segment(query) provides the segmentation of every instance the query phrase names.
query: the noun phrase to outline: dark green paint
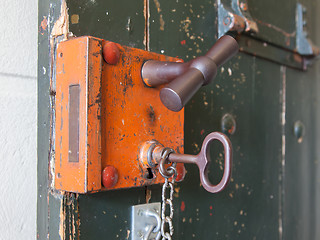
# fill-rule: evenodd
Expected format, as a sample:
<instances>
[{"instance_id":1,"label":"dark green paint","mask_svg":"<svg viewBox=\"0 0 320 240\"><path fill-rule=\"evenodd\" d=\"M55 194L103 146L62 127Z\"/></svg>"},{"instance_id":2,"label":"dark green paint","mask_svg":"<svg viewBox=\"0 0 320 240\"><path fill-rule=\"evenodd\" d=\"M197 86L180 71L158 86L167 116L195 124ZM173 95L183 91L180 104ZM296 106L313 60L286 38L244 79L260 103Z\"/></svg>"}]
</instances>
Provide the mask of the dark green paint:
<instances>
[{"instance_id":1,"label":"dark green paint","mask_svg":"<svg viewBox=\"0 0 320 240\"><path fill-rule=\"evenodd\" d=\"M238 38L238 42L240 46L240 51L271 61L279 64L300 70L303 70L307 68L307 64L303 58L303 57L293 52L286 49L277 47L277 46L263 42L246 35L242 35Z\"/></svg>"},{"instance_id":2,"label":"dark green paint","mask_svg":"<svg viewBox=\"0 0 320 240\"><path fill-rule=\"evenodd\" d=\"M198 169L194 166L186 166L187 174L184 182L176 184L174 225L175 229L174 239L258 239L313 240L320 238L320 208L316 206L320 201L319 180L320 165L318 161L320 131L317 125L319 121L319 63L315 64L306 72L290 69L254 56L241 53L224 65L213 82L199 91L185 108L185 153L197 154L205 137L211 131L221 131L221 119L226 112L234 116L237 127L235 133L230 136L234 150L232 181L223 192L216 194L207 193L200 185ZM101 0L83 1L69 0L68 4L70 17L75 14L79 14L79 23L70 25L70 31L78 36L90 35L110 40L126 45L145 49L144 40L148 38L151 51L180 57L187 61L206 52L216 40L216 8L215 1L201 0L168 1L160 0L150 0L149 36L145 36L144 1L107 1ZM83 195L65 194L53 194L47 189L50 122L49 71L49 56L48 33L39 36L39 108L38 173L39 177L38 226L39 239L59 239L60 206L62 202L65 234L73 239L127 239L130 228L130 206L146 202L146 188L140 188ZM290 32L293 28L292 12L295 7L295 1L274 1L267 3L248 1L254 17L267 21ZM223 161L222 148L219 144L214 144L211 153L213 161L210 167L210 180L217 182L221 178ZM320 19L316 14L320 9L320 3L310 0L305 0L305 5L309 8L308 19L311 35L314 42L320 45L320 38L315 21ZM294 123L299 120L305 125L305 133L300 144L293 131ZM151 186L151 202L161 202L161 186ZM48 15L49 1L41 1L39 9L39 20ZM51 15L53 20L59 16L60 6L52 0ZM261 32L273 40L281 42L273 32ZM274 49L268 55L276 59L282 56ZM282 15L280 8L284 3L291 10ZM271 15L267 10L277 6L276 10ZM43 75L42 66L47 68L47 73ZM128 28L128 18L133 25ZM181 208L183 201L185 209Z\"/></svg>"},{"instance_id":3,"label":"dark green paint","mask_svg":"<svg viewBox=\"0 0 320 240\"><path fill-rule=\"evenodd\" d=\"M186 150L196 152L205 135L212 131L221 131L220 120L225 113L231 113L235 116L237 123L237 130L234 135L230 136L234 150L232 182L224 192L212 195L199 188L197 169L190 167L188 174L189 182L187 180L181 184L180 195L180 200L185 200L188 211L183 215L195 218L195 214L198 208L202 210L198 218L204 218L191 229L185 223L183 228L187 237L194 233L201 236L197 239L204 239L209 236L213 239L278 239L279 185L279 172L281 140L280 136L276 137L281 130L279 121L280 113L279 95L281 86L280 76L274 77L274 73L279 72L279 66L269 63L267 72L262 69L266 64L261 60L252 58L245 55L238 55L242 59L235 60L225 66L234 69L231 77L226 71L218 76L214 84L203 90L195 97L195 101L187 106L186 113ZM222 158L216 157L215 162L217 168ZM210 103L208 108L204 103L204 98ZM238 70L231 66L235 65L239 66ZM269 93L273 90L273 95ZM190 185L195 185L191 189Z\"/></svg>"},{"instance_id":4,"label":"dark green paint","mask_svg":"<svg viewBox=\"0 0 320 240\"><path fill-rule=\"evenodd\" d=\"M44 1L39 1L39 27L45 17L48 21L48 27L44 31L39 28L38 43L38 139L37 143L38 155L38 164L37 168L38 176L38 191L37 214L37 239L59 239L60 206L62 197L52 193L49 189L49 161L52 151L50 142L51 120L51 107L53 103L50 94L50 52L49 37L53 24L58 18L60 14L60 1L50 0L46 0Z\"/></svg>"},{"instance_id":5,"label":"dark green paint","mask_svg":"<svg viewBox=\"0 0 320 240\"><path fill-rule=\"evenodd\" d=\"M214 1L174 1L166 2L162 1L150 0L150 37L149 39L150 51L172 56L177 56L187 60L193 59L196 56L205 54L216 40L217 39L215 30L216 18L216 10L214 6ZM160 18L164 21L163 30L161 30ZM158 1L160 5L160 9L158 9L156 4Z\"/></svg>"},{"instance_id":6,"label":"dark green paint","mask_svg":"<svg viewBox=\"0 0 320 240\"><path fill-rule=\"evenodd\" d=\"M255 36L256 38L261 39L269 43L277 45L281 47L293 50L295 49L296 42L295 38L296 36L296 24L295 20L296 14L296 8L297 0L275 1L262 1L248 0L248 8L251 15L258 25L259 31Z\"/></svg>"},{"instance_id":7,"label":"dark green paint","mask_svg":"<svg viewBox=\"0 0 320 240\"><path fill-rule=\"evenodd\" d=\"M213 131L221 131L221 119L224 114L229 113L235 117L237 124L237 131L230 137L234 148L234 157L232 182L224 192L216 194L209 194L199 186L199 175L196 166L186 166L188 173L184 182L178 185L180 187L179 196L175 201L176 211L175 225L177 237L185 239L217 239L279 239L279 204L281 200L280 191L281 184L279 180L281 157L281 89L280 66L244 54L240 54L224 66L224 72L220 70L216 79L213 83L200 90L186 107L185 128L185 152L194 154L199 152L204 136ZM159 31L159 24L155 24L159 14L154 4L150 3L151 23L155 18L155 23L150 25L150 49L159 52L162 48L165 54L181 57L186 60L191 56L198 56L206 52L215 41L216 30L214 23L216 16L214 4L207 1L186 1L178 4L174 2L170 4L160 1L163 18L168 24L163 31ZM222 157L216 152L213 164L216 169L222 164ZM170 24L171 20L180 23L184 23L188 19L188 27L179 32L180 25ZM212 170L217 175L213 180L218 181L221 172ZM183 200L186 207L185 211L181 212L180 205ZM173 9L177 9L173 19L170 15ZM170 43L165 44L165 39L171 39ZM158 42L163 42L159 50ZM203 9L195 12L194 8ZM187 44L180 44L185 39ZM199 35L203 40L197 41ZM205 22L201 17L206 15ZM176 32L174 39L172 32Z\"/></svg>"},{"instance_id":8,"label":"dark green paint","mask_svg":"<svg viewBox=\"0 0 320 240\"><path fill-rule=\"evenodd\" d=\"M144 48L144 43L143 45L145 26L144 9L144 4L142 0L129 0L131 1L123 0L112 1L94 0L90 1L86 0L68 0L67 4L69 8L69 15L71 20L73 15L79 15L79 22L75 24L70 21L70 32L77 36L92 35L96 37L112 41L132 47L140 48Z\"/></svg>"},{"instance_id":9,"label":"dark green paint","mask_svg":"<svg viewBox=\"0 0 320 240\"><path fill-rule=\"evenodd\" d=\"M146 203L145 192L145 188L138 188L126 190L114 191L101 193L84 195L80 195L78 201L80 209L79 208L80 226L80 239L129 239L126 237L130 236L131 224L131 206Z\"/></svg>"},{"instance_id":10,"label":"dark green paint","mask_svg":"<svg viewBox=\"0 0 320 240\"><path fill-rule=\"evenodd\" d=\"M319 206L320 200L319 191L320 187L319 174L320 167L319 162L320 151L319 148L319 140L320 132L318 127L320 118L319 109L320 98L319 95L320 90L319 79L319 72L320 64L319 62L305 73L298 72L290 69L287 70L287 99L286 150L285 173L285 219L284 232L286 239L319 239ZM304 133L299 141L294 133L294 126L296 121L301 121L304 126Z\"/></svg>"}]
</instances>

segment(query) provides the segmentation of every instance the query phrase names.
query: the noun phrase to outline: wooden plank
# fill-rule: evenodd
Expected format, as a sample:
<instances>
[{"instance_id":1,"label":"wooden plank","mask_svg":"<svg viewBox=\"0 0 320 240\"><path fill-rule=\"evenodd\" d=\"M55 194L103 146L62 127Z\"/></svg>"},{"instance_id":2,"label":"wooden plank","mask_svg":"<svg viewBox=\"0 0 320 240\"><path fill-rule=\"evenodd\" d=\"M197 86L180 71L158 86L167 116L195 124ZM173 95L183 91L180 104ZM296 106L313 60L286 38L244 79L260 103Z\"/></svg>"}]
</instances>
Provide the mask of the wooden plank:
<instances>
[{"instance_id":1,"label":"wooden plank","mask_svg":"<svg viewBox=\"0 0 320 240\"><path fill-rule=\"evenodd\" d=\"M144 2L141 0L132 0L128 1L124 0L113 1L109 0L108 1L98 0L91 1L83 0L68 0L67 2L69 10L70 22L70 32L77 36L81 36L90 35L98 38L107 39L118 43L124 45L132 47L144 49L145 48L144 39L145 26L144 9Z\"/></svg>"},{"instance_id":2,"label":"wooden plank","mask_svg":"<svg viewBox=\"0 0 320 240\"><path fill-rule=\"evenodd\" d=\"M282 141L281 143L281 89L280 66L260 59L241 53L219 70L217 77L211 84L202 88L185 107L185 152L195 154L199 152L204 136L213 131L221 131L221 119L225 113L233 114L237 124L235 134L230 137L234 149L232 181L224 191L214 195L206 192L200 185L197 167L186 165L187 173L185 180L176 185L174 226L175 230L174 238L181 239L279 239L279 206L280 198L279 191L280 183L279 179ZM196 56L202 55L214 44L217 33L215 26L216 12L214 1L198 1L168 2L167 1L150 1L150 50L180 57L186 61ZM222 173L220 166L223 164L221 146L213 146L213 163L209 172L214 176L210 179L217 183ZM160 201L160 189L153 187L152 192L152 201Z\"/></svg>"},{"instance_id":3,"label":"wooden plank","mask_svg":"<svg viewBox=\"0 0 320 240\"><path fill-rule=\"evenodd\" d=\"M318 78L320 64L318 63L311 68L306 73L287 69L286 74L287 95L286 114L286 157L284 162L285 180L285 190L284 209L285 213L284 220L284 235L285 239L317 239L320 237L318 229L319 223L319 212L317 211L319 204L319 191L320 187L319 176L320 169L319 162L320 151L318 146L319 142L320 131L318 125L320 115L319 106L320 102L319 93L319 76ZM302 135L300 136L295 133L294 127L297 122L301 122L301 129L297 129L297 133L301 131Z\"/></svg>"},{"instance_id":4,"label":"wooden plank","mask_svg":"<svg viewBox=\"0 0 320 240\"><path fill-rule=\"evenodd\" d=\"M38 159L37 172L38 183L37 214L37 239L59 239L60 217L60 208L62 201L62 197L57 195L50 190L51 179L50 164L53 151L52 146L52 107L54 103L53 98L54 92L51 87L51 56L50 56L52 49L49 42L49 37L53 27L51 23L56 21L60 17L61 0L46 0L44 1L39 1L39 14L38 51L38 122L37 155Z\"/></svg>"}]
</instances>

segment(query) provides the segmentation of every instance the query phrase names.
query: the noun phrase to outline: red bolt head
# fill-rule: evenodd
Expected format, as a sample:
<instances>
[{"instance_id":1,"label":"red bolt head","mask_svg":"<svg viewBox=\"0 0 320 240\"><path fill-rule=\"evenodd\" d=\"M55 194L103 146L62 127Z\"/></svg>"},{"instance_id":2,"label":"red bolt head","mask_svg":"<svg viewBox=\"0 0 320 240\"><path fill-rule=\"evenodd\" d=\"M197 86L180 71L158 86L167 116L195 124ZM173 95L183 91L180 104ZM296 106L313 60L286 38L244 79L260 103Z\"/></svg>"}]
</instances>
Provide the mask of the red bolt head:
<instances>
[{"instance_id":1,"label":"red bolt head","mask_svg":"<svg viewBox=\"0 0 320 240\"><path fill-rule=\"evenodd\" d=\"M103 56L105 61L109 64L114 65L118 62L120 57L120 53L119 49L115 43L113 42L107 42L103 47Z\"/></svg>"},{"instance_id":2,"label":"red bolt head","mask_svg":"<svg viewBox=\"0 0 320 240\"><path fill-rule=\"evenodd\" d=\"M116 168L110 165L107 165L102 172L102 182L104 187L107 188L112 188L117 183L118 179L118 172Z\"/></svg>"},{"instance_id":3,"label":"red bolt head","mask_svg":"<svg viewBox=\"0 0 320 240\"><path fill-rule=\"evenodd\" d=\"M186 173L186 171L183 163L178 163L176 167L177 174L176 181L176 182L180 182L183 181Z\"/></svg>"}]
</instances>

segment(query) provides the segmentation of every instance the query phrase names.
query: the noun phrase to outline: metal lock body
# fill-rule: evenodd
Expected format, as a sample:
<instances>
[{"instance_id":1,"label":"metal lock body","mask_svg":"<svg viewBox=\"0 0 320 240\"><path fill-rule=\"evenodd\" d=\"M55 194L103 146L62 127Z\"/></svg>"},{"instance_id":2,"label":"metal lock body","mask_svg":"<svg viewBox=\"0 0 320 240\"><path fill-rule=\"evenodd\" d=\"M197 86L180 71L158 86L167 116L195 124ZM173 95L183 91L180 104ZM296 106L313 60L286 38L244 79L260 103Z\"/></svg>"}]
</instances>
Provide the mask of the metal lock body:
<instances>
[{"instance_id":1,"label":"metal lock body","mask_svg":"<svg viewBox=\"0 0 320 240\"><path fill-rule=\"evenodd\" d=\"M172 147L178 152L183 153L184 125L184 111L176 113L169 110L159 101L159 88L149 88L143 82L141 76L141 69L144 62L148 60L171 61L175 62L179 59L115 44L119 52L118 62L106 63L102 55L104 47L108 42L104 40L91 37L80 37L59 43L57 50L56 83L56 97L55 160L55 188L59 190L82 193L111 189L127 188L162 183L164 182L157 170L148 171L139 164L139 151L142 144L151 139L156 139L164 144ZM103 187L101 176L102 170L111 166L117 170L118 181L107 188ZM115 179L115 175L105 174L111 178Z\"/></svg>"},{"instance_id":2,"label":"metal lock body","mask_svg":"<svg viewBox=\"0 0 320 240\"><path fill-rule=\"evenodd\" d=\"M128 47L92 37L81 37L60 43L57 50L56 83L56 135L55 150L56 154L55 169L55 187L59 190L81 193L93 192L103 190L135 187L154 184L163 183L163 178L159 178L158 162L151 162L150 154L159 155L157 144L149 140L155 139L176 152L170 155L168 161L180 163L180 171L184 172L183 163L193 163L199 166L202 186L210 192L219 192L225 187L230 178L231 166L231 143L225 135L218 133L213 133L206 138L203 149L198 156L183 155L184 125L184 112L180 111L188 101L202 85L206 85L211 82L216 75L217 68L238 52L238 44L232 36L222 36L205 55L197 58L187 63L183 63L179 59ZM207 144L215 139L224 144L225 152L225 172L220 184L214 186L207 180L207 164L211 162L207 157ZM151 87L160 85L169 81L167 86ZM160 170L164 173L164 166L160 163Z\"/></svg>"}]
</instances>

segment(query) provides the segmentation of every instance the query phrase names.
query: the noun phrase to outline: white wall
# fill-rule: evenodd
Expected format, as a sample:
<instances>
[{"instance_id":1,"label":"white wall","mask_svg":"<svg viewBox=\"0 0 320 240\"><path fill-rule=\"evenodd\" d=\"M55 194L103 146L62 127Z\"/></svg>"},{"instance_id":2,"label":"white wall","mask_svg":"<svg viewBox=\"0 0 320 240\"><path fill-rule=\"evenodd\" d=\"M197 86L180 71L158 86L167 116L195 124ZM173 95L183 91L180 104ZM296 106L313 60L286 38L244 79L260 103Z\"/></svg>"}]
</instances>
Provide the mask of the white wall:
<instances>
[{"instance_id":1,"label":"white wall","mask_svg":"<svg viewBox=\"0 0 320 240\"><path fill-rule=\"evenodd\" d=\"M37 5L38 0L0 0L0 239L8 239L12 240L19 239L36 239L36 216L37 188L36 184L37 174L36 170L37 162L36 146L37 124L37 85L36 81L37 71L37 28L38 22L37 18L38 14Z\"/></svg>"}]
</instances>

